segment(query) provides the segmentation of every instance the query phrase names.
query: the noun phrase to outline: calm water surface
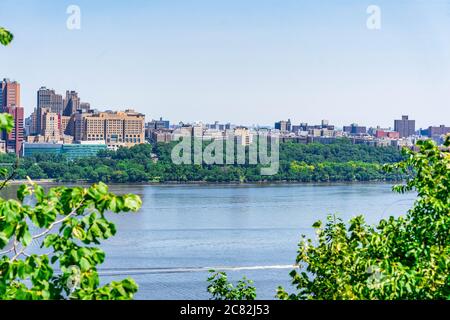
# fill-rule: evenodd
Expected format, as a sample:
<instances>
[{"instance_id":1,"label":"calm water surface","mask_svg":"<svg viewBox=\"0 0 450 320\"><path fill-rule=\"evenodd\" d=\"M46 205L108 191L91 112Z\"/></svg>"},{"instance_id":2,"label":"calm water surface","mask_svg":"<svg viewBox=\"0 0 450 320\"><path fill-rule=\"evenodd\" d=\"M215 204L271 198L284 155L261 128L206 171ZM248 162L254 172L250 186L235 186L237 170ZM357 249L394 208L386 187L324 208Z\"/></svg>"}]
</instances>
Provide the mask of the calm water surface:
<instances>
[{"instance_id":1,"label":"calm water surface","mask_svg":"<svg viewBox=\"0 0 450 320\"><path fill-rule=\"evenodd\" d=\"M404 214L414 201L414 194L399 195L392 192L389 184L361 184L305 185L292 184L288 185L180 185L160 186L114 185L109 188L115 193L135 193L143 198L143 208L139 213L113 216L112 220L116 222L118 230L117 236L103 244L108 258L101 269L105 281L131 276L138 282L140 289L136 298L141 299L208 299L206 280L209 268L226 268L232 281L245 276L254 280L259 299L272 299L279 284L291 289L288 274L295 259L298 241L302 233L313 237L312 223L332 213L346 220L363 213L369 223L374 223L383 217Z\"/></svg>"}]
</instances>

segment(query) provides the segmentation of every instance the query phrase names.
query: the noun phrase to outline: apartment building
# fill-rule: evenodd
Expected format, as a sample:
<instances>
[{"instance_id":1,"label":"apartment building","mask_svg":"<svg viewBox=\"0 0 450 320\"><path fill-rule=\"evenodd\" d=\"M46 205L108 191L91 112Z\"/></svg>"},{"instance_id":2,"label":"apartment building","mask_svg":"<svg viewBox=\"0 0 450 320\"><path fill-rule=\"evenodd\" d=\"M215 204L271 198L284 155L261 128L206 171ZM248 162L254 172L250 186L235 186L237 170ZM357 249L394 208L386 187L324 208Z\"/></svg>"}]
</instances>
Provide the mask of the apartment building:
<instances>
[{"instance_id":1,"label":"apartment building","mask_svg":"<svg viewBox=\"0 0 450 320\"><path fill-rule=\"evenodd\" d=\"M0 83L0 112L10 113L14 120L14 126L11 132L7 133L6 131L1 132L1 137L6 143L6 148L7 152L15 152L16 154L20 154L24 135L24 110L21 105L20 96L20 85L18 82L7 79L3 79Z\"/></svg>"},{"instance_id":2,"label":"apartment building","mask_svg":"<svg viewBox=\"0 0 450 320\"><path fill-rule=\"evenodd\" d=\"M145 115L138 113L133 110L127 110L123 111L115 112L83 113L79 113L75 120L75 141L105 141L109 148L115 149L120 146L130 147L138 144L145 143Z\"/></svg>"}]
</instances>

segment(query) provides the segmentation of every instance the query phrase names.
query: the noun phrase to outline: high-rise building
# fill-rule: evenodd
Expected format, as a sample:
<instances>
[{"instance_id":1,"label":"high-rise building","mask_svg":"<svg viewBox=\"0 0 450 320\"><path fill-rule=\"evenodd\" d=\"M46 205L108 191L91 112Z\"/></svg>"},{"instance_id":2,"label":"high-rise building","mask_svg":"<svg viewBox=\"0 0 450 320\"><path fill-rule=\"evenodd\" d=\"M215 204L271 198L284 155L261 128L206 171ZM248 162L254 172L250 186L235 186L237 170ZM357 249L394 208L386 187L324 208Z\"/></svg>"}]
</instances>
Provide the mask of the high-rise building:
<instances>
[{"instance_id":1,"label":"high-rise building","mask_svg":"<svg viewBox=\"0 0 450 320\"><path fill-rule=\"evenodd\" d=\"M202 138L203 136L204 128L202 123L197 123L192 126L192 136L195 138Z\"/></svg>"},{"instance_id":2,"label":"high-rise building","mask_svg":"<svg viewBox=\"0 0 450 320\"><path fill-rule=\"evenodd\" d=\"M343 131L350 135L359 135L366 134L367 132L367 128L364 126L359 126L359 125L354 123L349 126L345 126L343 127Z\"/></svg>"},{"instance_id":3,"label":"high-rise building","mask_svg":"<svg viewBox=\"0 0 450 320\"><path fill-rule=\"evenodd\" d=\"M60 140L61 140L61 122L60 115L54 112L49 111L44 114L43 119L43 126L42 135L44 136L44 140L47 142L56 142Z\"/></svg>"},{"instance_id":4,"label":"high-rise building","mask_svg":"<svg viewBox=\"0 0 450 320\"><path fill-rule=\"evenodd\" d=\"M70 123L71 117L65 116L61 116L61 130L62 134L72 135L73 137L73 130L70 126Z\"/></svg>"},{"instance_id":5,"label":"high-rise building","mask_svg":"<svg viewBox=\"0 0 450 320\"><path fill-rule=\"evenodd\" d=\"M394 123L394 131L398 132L401 138L403 138L411 136L415 134L415 120L409 120L408 116L407 115L403 115L401 120L395 120Z\"/></svg>"},{"instance_id":6,"label":"high-rise building","mask_svg":"<svg viewBox=\"0 0 450 320\"><path fill-rule=\"evenodd\" d=\"M236 143L243 146L247 146L253 143L253 136L248 128L244 127L238 127L234 129L234 133L235 141Z\"/></svg>"},{"instance_id":7,"label":"high-rise building","mask_svg":"<svg viewBox=\"0 0 450 320\"><path fill-rule=\"evenodd\" d=\"M37 95L37 103L38 115L39 113L39 109L44 108L46 108L55 113L60 114L63 112L63 100L62 95L58 94L57 95L53 89L47 89L46 87L42 87L38 90Z\"/></svg>"},{"instance_id":8,"label":"high-rise building","mask_svg":"<svg viewBox=\"0 0 450 320\"><path fill-rule=\"evenodd\" d=\"M15 81L11 81L8 79L4 79L0 84L0 112L10 113L14 120L14 127L10 133L3 131L1 134L3 140L5 140L6 148L7 152L14 152L19 155L22 147L24 126L24 110L20 103L20 84Z\"/></svg>"},{"instance_id":9,"label":"high-rise building","mask_svg":"<svg viewBox=\"0 0 450 320\"><path fill-rule=\"evenodd\" d=\"M24 137L24 108L17 106L10 106L12 107L7 107L6 112L13 116L14 122L14 127L10 133L5 133L4 137L5 137L7 147L7 151L17 153L15 154L20 155L21 150Z\"/></svg>"},{"instance_id":10,"label":"high-rise building","mask_svg":"<svg viewBox=\"0 0 450 320\"><path fill-rule=\"evenodd\" d=\"M166 120L163 120L162 116L159 120L153 120L147 124L147 127L150 129L154 130L165 129L169 129L170 125L170 122Z\"/></svg>"},{"instance_id":11,"label":"high-rise building","mask_svg":"<svg viewBox=\"0 0 450 320\"><path fill-rule=\"evenodd\" d=\"M20 84L15 81L11 81L8 79L4 79L0 84L0 112L7 112L6 108L14 106L19 107L21 106L20 101Z\"/></svg>"},{"instance_id":12,"label":"high-rise building","mask_svg":"<svg viewBox=\"0 0 450 320\"><path fill-rule=\"evenodd\" d=\"M44 109L47 111L53 112L60 115L63 111L63 100L62 95L56 94L53 89L48 89L45 87L41 87L37 93L37 97L36 120L35 132L32 134L42 134L43 129L42 124L44 113Z\"/></svg>"},{"instance_id":13,"label":"high-rise building","mask_svg":"<svg viewBox=\"0 0 450 320\"><path fill-rule=\"evenodd\" d=\"M30 124L29 129L27 133L27 135L36 135L38 134L37 119L37 109L35 108L29 118L30 118Z\"/></svg>"},{"instance_id":14,"label":"high-rise building","mask_svg":"<svg viewBox=\"0 0 450 320\"><path fill-rule=\"evenodd\" d=\"M287 121L282 121L284 120L275 123L275 129L280 131L283 132L290 132L291 130L291 122L289 118Z\"/></svg>"},{"instance_id":15,"label":"high-rise building","mask_svg":"<svg viewBox=\"0 0 450 320\"><path fill-rule=\"evenodd\" d=\"M66 129L66 131L68 134L73 136L75 141L79 142L80 141L87 140L85 134L85 123L84 119L92 115L89 113L84 113L80 111L79 111L77 112L71 116L70 120Z\"/></svg>"},{"instance_id":16,"label":"high-rise building","mask_svg":"<svg viewBox=\"0 0 450 320\"><path fill-rule=\"evenodd\" d=\"M89 112L90 110L90 103L82 102L80 102L79 109L80 110L83 112Z\"/></svg>"},{"instance_id":17,"label":"high-rise building","mask_svg":"<svg viewBox=\"0 0 450 320\"><path fill-rule=\"evenodd\" d=\"M75 113L80 109L81 102L77 92L75 91L66 91L66 97L64 100L64 106L63 115L66 116L70 116ZM83 106L86 108L86 105ZM90 107L89 105L88 110Z\"/></svg>"},{"instance_id":18,"label":"high-rise building","mask_svg":"<svg viewBox=\"0 0 450 320\"><path fill-rule=\"evenodd\" d=\"M145 143L145 115L136 112L132 110L127 110L123 112L112 112L86 113L78 112L75 116L75 141L105 141L110 148L116 148L120 146L130 147L137 144Z\"/></svg>"}]
</instances>

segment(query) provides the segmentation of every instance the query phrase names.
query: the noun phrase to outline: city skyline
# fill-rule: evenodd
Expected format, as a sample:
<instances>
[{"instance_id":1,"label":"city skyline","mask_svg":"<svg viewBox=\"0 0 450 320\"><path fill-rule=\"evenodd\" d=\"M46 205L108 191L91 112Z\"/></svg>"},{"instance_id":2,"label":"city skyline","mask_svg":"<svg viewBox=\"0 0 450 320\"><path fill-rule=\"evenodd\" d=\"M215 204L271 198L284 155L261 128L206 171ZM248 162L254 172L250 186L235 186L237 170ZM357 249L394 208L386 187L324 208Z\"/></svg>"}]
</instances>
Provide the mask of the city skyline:
<instances>
[{"instance_id":1,"label":"city skyline","mask_svg":"<svg viewBox=\"0 0 450 320\"><path fill-rule=\"evenodd\" d=\"M102 108L90 108L90 102L81 102L78 91L72 90L65 90L66 97L63 99L63 94L50 87L42 86L36 91L37 95L37 107L35 107L34 111L39 111L43 106L39 107L41 96L43 91L47 94L57 97L57 101L53 102L50 97L46 97L45 107L52 111L58 113L62 116L69 116L79 110L84 110L83 106L87 106L87 110L90 109L97 112L110 111L115 110L115 108L110 108L106 106ZM269 127L277 129L277 124L273 125L273 121L280 119L278 118L273 118L271 124L264 124L256 123L248 124L232 122L225 119L216 120L208 122L201 119L192 121L181 120L177 121L170 120L172 124L177 124L181 123L190 124L200 123L207 124L212 124L217 123L226 124L242 125L250 127ZM376 127L395 130L395 126L398 119L391 119L392 125L383 126L379 124L373 125L368 125L365 123L357 123L350 119L349 119L342 125L336 125L337 128L342 128L345 132L345 127L356 125L363 125L369 128L378 128ZM314 124L316 123L305 121L305 119L291 120L295 117L290 117L285 119L288 121L294 126L304 124ZM68 103L71 103L72 96L77 99L76 106L72 107L71 110L68 114L64 115ZM423 127L418 127L415 129L427 129L429 126L433 127L446 125L446 123L435 123L431 124L427 124ZM143 113L145 116L149 116L147 120L157 121L159 118L162 122L163 116L156 116ZM18 83L21 87L21 83L15 79L11 79L6 76L2 81L10 81L14 83ZM324 121L328 123L331 120L322 118L319 122L323 123ZM33 110L30 114L25 114L25 118L32 117ZM57 105L61 104L60 111L52 110L54 108L58 109ZM396 118L402 117L406 117L402 114ZM19 93L19 102L21 98Z\"/></svg>"},{"instance_id":2,"label":"city skyline","mask_svg":"<svg viewBox=\"0 0 450 320\"><path fill-rule=\"evenodd\" d=\"M368 30L366 25L368 1L347 1L345 7L328 0L319 4L304 1L286 1L282 4L269 1L239 3L235 1L218 4L196 1L187 4L177 1L147 3L135 0L127 6L116 3L77 1L81 11L81 30L67 30L66 25L68 2L3 1L0 15L1 21L14 32L16 39L11 46L0 51L2 75L22 84L22 104L28 116L36 105L36 91L43 85L61 94L74 89L94 108L124 109L132 108L152 118L164 117L173 121L200 121L211 123L217 120L249 125L273 125L273 120L290 118L294 122L319 123L324 118L341 127L353 122L370 126L393 127L392 120L406 114L417 121L416 128L449 123L450 117L449 99L450 75L450 1L399 3L377 1L382 13L382 30ZM27 20L27 24L18 24L17 16Z\"/></svg>"}]
</instances>

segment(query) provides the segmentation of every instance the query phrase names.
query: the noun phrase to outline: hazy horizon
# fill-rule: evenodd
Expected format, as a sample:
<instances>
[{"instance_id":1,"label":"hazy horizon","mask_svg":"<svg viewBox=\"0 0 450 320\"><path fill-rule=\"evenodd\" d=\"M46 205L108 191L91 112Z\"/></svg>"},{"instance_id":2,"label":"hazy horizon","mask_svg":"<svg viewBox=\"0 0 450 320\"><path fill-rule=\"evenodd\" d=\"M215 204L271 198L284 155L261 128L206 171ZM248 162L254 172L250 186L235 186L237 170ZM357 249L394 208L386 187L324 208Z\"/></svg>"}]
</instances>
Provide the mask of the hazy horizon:
<instances>
[{"instance_id":1,"label":"hazy horizon","mask_svg":"<svg viewBox=\"0 0 450 320\"><path fill-rule=\"evenodd\" d=\"M450 6L450 0L412 1L360 0L320 1L276 0L220 1L192 0L151 1L137 0L122 3L84 0L72 1L0 0L0 24L14 32L15 38L11 46L0 49L0 77L20 81L22 89L22 104L28 117L36 103L36 91L42 86L54 89L64 96L66 90L77 90L83 102L90 102L93 108L121 109L131 108L146 114L148 120L162 117L174 123L181 121L226 122L249 125L256 124L272 126L274 121L289 119L295 124L302 122L316 124L325 119L340 127L354 122L369 126L393 127L393 121L405 114L416 120L416 128L450 123ZM67 7L73 4L81 8L81 30L70 30L66 27ZM369 30L365 24L369 16L366 11L370 4L381 8L381 30Z\"/></svg>"}]
</instances>

